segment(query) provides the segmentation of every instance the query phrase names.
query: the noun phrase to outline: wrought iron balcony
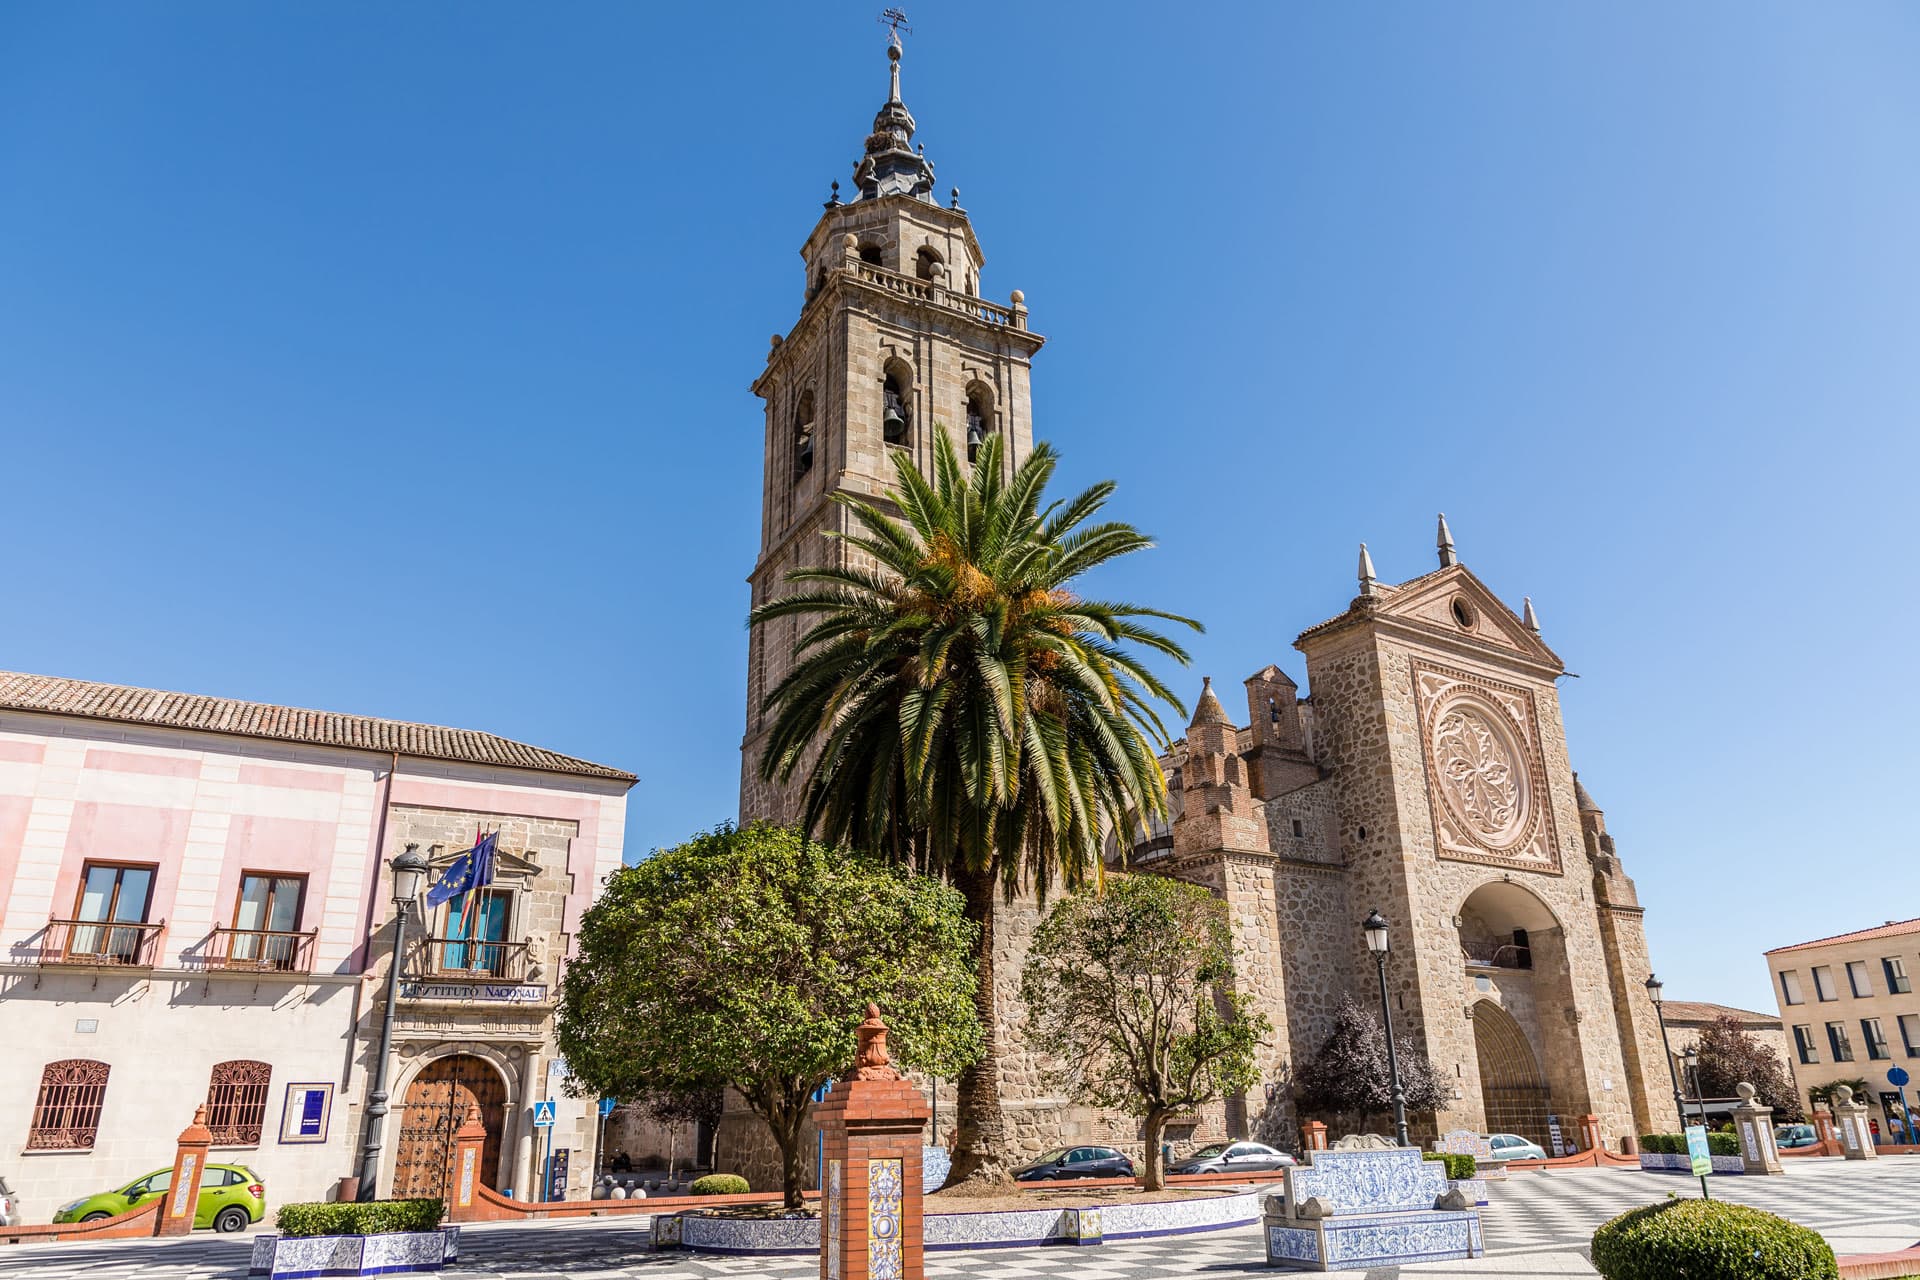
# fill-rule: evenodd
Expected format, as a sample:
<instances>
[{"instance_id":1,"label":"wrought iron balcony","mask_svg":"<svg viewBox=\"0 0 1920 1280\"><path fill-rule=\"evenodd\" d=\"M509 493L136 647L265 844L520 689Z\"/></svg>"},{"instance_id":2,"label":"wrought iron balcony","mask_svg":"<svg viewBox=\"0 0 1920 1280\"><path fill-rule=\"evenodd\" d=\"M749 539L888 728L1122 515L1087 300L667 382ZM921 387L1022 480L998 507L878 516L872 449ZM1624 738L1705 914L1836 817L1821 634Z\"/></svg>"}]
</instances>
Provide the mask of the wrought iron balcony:
<instances>
[{"instance_id":1,"label":"wrought iron balcony","mask_svg":"<svg viewBox=\"0 0 1920 1280\"><path fill-rule=\"evenodd\" d=\"M207 970L303 974L311 972L313 950L318 930L304 932L215 928L200 956L203 965Z\"/></svg>"},{"instance_id":2,"label":"wrought iron balcony","mask_svg":"<svg viewBox=\"0 0 1920 1280\"><path fill-rule=\"evenodd\" d=\"M409 958L406 976L414 979L465 980L494 983L518 983L526 981L530 960L531 943L524 941L478 941L459 939L432 938L425 940Z\"/></svg>"},{"instance_id":3,"label":"wrought iron balcony","mask_svg":"<svg viewBox=\"0 0 1920 1280\"><path fill-rule=\"evenodd\" d=\"M1513 944L1504 944L1479 954L1463 945L1462 953L1465 963L1470 966L1525 970L1532 969L1531 951L1530 947Z\"/></svg>"},{"instance_id":4,"label":"wrought iron balcony","mask_svg":"<svg viewBox=\"0 0 1920 1280\"><path fill-rule=\"evenodd\" d=\"M154 966L158 940L165 927L165 921L154 923L50 919L40 943L38 963L44 966L69 966L93 968L150 968Z\"/></svg>"}]
</instances>

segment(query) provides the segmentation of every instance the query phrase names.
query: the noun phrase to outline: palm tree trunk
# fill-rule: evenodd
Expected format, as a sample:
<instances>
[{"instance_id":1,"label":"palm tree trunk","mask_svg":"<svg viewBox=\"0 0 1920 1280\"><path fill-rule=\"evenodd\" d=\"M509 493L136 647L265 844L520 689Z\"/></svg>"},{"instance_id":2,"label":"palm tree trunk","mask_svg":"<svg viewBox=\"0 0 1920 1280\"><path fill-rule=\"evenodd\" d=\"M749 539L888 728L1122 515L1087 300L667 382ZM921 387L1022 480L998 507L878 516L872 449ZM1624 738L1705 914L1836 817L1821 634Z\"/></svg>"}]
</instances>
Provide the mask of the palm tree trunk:
<instances>
[{"instance_id":1,"label":"palm tree trunk","mask_svg":"<svg viewBox=\"0 0 1920 1280\"><path fill-rule=\"evenodd\" d=\"M993 919L997 882L991 873L956 872L952 879L964 896L967 918L978 925L976 1011L982 1030L982 1057L961 1072L957 1084L955 1148L948 1185L1004 1183L1011 1178L1006 1159L1007 1131L1000 1097L998 1064L999 1026L995 980Z\"/></svg>"}]
</instances>

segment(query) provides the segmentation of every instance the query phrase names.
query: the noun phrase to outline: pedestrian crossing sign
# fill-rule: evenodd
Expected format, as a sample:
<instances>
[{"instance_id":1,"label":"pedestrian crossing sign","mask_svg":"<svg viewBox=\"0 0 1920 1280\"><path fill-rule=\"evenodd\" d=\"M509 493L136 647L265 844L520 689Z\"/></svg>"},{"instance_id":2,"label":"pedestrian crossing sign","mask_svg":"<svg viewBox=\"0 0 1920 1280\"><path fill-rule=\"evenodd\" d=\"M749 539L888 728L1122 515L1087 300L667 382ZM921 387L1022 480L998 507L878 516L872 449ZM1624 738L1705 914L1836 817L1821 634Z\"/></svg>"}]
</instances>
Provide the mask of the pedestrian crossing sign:
<instances>
[{"instance_id":1,"label":"pedestrian crossing sign","mask_svg":"<svg viewBox=\"0 0 1920 1280\"><path fill-rule=\"evenodd\" d=\"M555 1122L555 1103L550 1099L536 1102L534 1113L533 1123L536 1128L548 1128L553 1126Z\"/></svg>"}]
</instances>

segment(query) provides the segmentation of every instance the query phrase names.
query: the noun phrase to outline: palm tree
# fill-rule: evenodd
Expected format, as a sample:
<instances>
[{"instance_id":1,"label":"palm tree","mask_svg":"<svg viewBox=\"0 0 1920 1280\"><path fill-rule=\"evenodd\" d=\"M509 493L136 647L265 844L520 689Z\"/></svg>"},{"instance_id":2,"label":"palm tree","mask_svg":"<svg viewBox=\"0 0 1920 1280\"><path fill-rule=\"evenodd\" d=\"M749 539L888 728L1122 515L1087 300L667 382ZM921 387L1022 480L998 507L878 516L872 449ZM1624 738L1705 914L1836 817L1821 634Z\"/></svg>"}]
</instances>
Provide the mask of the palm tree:
<instances>
[{"instance_id":1,"label":"palm tree","mask_svg":"<svg viewBox=\"0 0 1920 1280\"><path fill-rule=\"evenodd\" d=\"M804 568L786 576L798 591L754 610L753 624L791 615L812 620L795 644L796 665L766 700L776 717L760 767L763 778L788 781L806 765L803 822L819 839L861 847L952 881L979 927L977 1008L985 1036L983 1057L960 1075L954 1181L1004 1178L1005 1125L998 1090L992 919L995 890L1010 898L1024 885L1043 897L1058 880L1071 889L1100 874L1103 833L1128 831L1167 812L1165 781L1156 756L1169 742L1154 702L1185 709L1133 652L1134 645L1187 662L1181 647L1142 618L1202 627L1191 619L1131 604L1082 599L1071 584L1095 567L1152 544L1124 522L1090 523L1116 487L1105 481L1071 499L1040 506L1058 455L1045 443L1003 478L1000 437L989 437L968 476L945 432L937 429L934 477L922 476L904 452L894 455L898 482L882 504L835 494L854 517L847 567Z\"/></svg>"}]
</instances>

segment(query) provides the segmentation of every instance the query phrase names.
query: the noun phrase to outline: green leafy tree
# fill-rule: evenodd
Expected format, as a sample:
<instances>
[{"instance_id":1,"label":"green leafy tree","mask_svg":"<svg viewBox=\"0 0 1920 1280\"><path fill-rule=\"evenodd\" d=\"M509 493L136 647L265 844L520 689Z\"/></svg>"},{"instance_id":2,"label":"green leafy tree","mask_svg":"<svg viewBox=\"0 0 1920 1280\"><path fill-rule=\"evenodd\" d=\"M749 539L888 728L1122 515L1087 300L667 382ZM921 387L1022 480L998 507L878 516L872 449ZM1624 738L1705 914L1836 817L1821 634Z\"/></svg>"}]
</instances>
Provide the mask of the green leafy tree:
<instances>
[{"instance_id":1,"label":"green leafy tree","mask_svg":"<svg viewBox=\"0 0 1920 1280\"><path fill-rule=\"evenodd\" d=\"M1168 739L1154 704L1181 704L1141 662L1139 648L1186 661L1184 650L1144 619L1163 619L1199 630L1199 623L1138 605L1083 599L1074 586L1082 574L1152 544L1129 524L1092 521L1114 490L1111 481L1041 507L1057 456L1045 443L1005 476L1000 436L989 437L969 475L944 431L935 426L935 476L923 478L904 451L895 452L897 485L882 504L836 493L852 517L847 566L803 569L787 576L795 591L754 611L754 625L789 616L808 619L791 672L767 698L775 714L761 775L788 781L805 766L804 823L809 832L945 876L964 894L967 918L979 926L976 1005L986 1051L959 1079L954 1181L1005 1177L1005 1123L999 1100L992 925L993 897L1029 886L1043 896L1056 881L1072 889L1099 876L1103 832L1128 830L1166 811L1165 783L1156 756Z\"/></svg>"},{"instance_id":2,"label":"green leafy tree","mask_svg":"<svg viewBox=\"0 0 1920 1280\"><path fill-rule=\"evenodd\" d=\"M949 1075L978 1057L980 1036L974 1013L974 928L964 917L962 897L948 885L804 839L792 830L763 824L739 830L724 826L616 872L582 920L578 956L566 970L557 1027L558 1045L579 1085L607 1096L685 1100L724 1081L767 1123L782 1154L786 1204L800 1205L810 1149L801 1140L811 1094L855 1060L857 1026L869 1001L882 1006L892 1030L890 1049L905 1067Z\"/></svg>"},{"instance_id":3,"label":"green leafy tree","mask_svg":"<svg viewBox=\"0 0 1920 1280\"><path fill-rule=\"evenodd\" d=\"M1719 1015L1701 1029L1696 1046L1698 1053L1698 1089L1703 1098L1735 1098L1738 1084L1745 1082L1754 1086L1757 1103L1772 1108L1775 1123L1798 1123L1805 1115L1788 1072L1774 1050L1749 1033L1732 1016Z\"/></svg>"},{"instance_id":4,"label":"green leafy tree","mask_svg":"<svg viewBox=\"0 0 1920 1280\"><path fill-rule=\"evenodd\" d=\"M1384 1028L1378 1018L1360 1006L1351 995L1344 995L1336 1010L1334 1028L1315 1057L1296 1073L1292 1090L1298 1107L1305 1112L1330 1116L1350 1131L1391 1110L1390 1072ZM1442 1109L1451 1101L1449 1089L1422 1052L1402 1038L1394 1045L1407 1113L1429 1113Z\"/></svg>"},{"instance_id":5,"label":"green leafy tree","mask_svg":"<svg viewBox=\"0 0 1920 1280\"><path fill-rule=\"evenodd\" d=\"M1035 1045L1065 1062L1071 1086L1082 1101L1143 1117L1145 1141L1145 1186L1152 1191L1165 1186L1161 1140L1169 1116L1248 1089L1258 1079L1254 1050L1271 1032L1271 1024L1231 989L1233 946L1225 904L1198 886L1150 874L1110 877L1103 891L1080 891L1057 904L1034 933L1020 987Z\"/></svg>"}]
</instances>

